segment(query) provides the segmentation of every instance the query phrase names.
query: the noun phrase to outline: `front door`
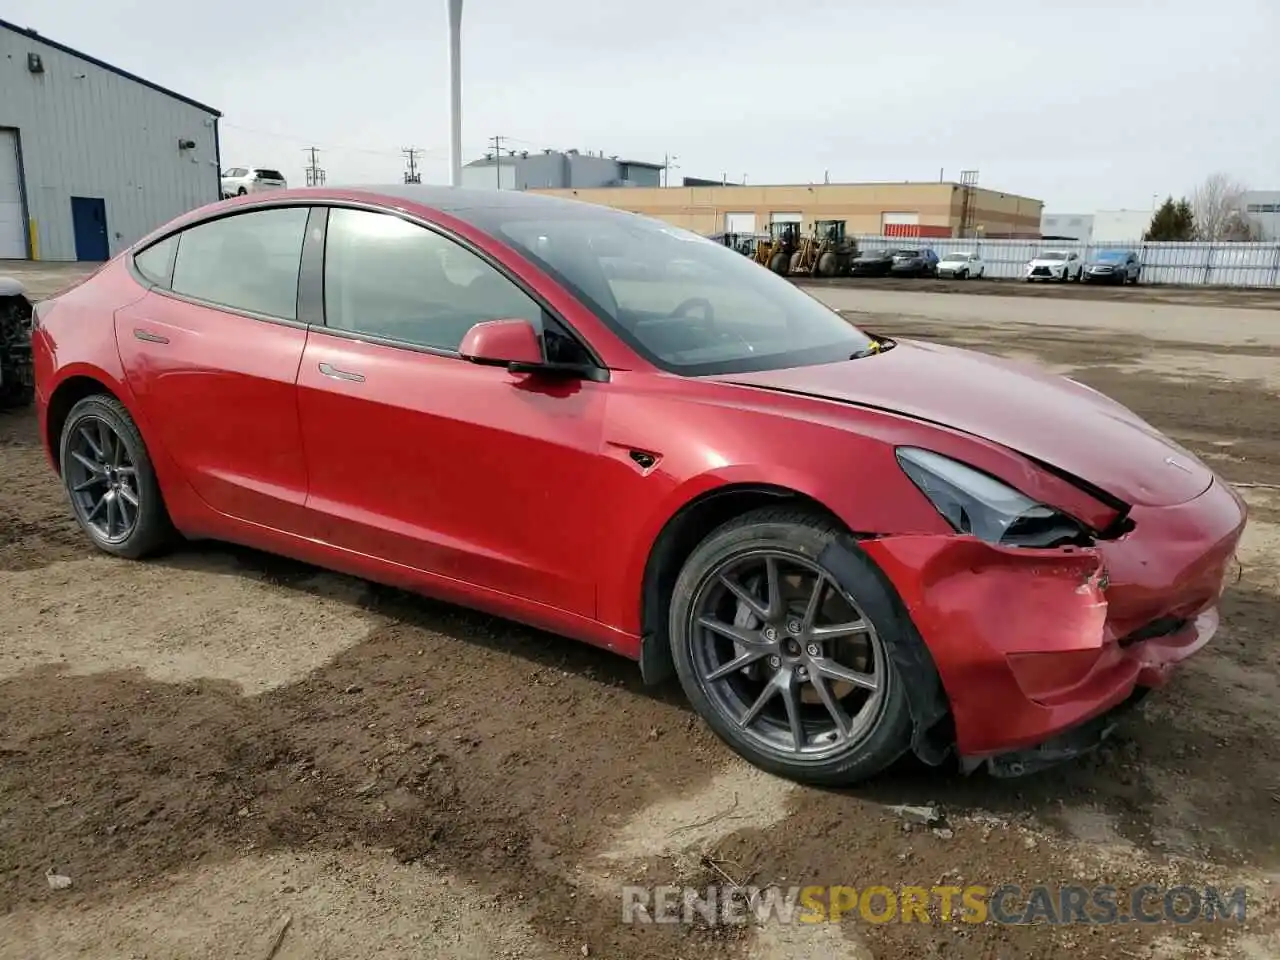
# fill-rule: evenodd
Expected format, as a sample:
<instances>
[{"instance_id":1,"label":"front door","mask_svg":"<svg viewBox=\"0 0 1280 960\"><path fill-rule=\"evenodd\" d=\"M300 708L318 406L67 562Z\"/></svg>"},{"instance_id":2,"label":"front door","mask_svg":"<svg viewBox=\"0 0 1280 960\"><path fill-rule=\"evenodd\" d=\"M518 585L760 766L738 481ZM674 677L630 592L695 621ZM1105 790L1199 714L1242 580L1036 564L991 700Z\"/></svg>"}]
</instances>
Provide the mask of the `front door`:
<instances>
[{"instance_id":1,"label":"front door","mask_svg":"<svg viewBox=\"0 0 1280 960\"><path fill-rule=\"evenodd\" d=\"M303 535L309 534L305 504L307 482L297 412L295 380L308 332L297 319L298 273L309 209L296 207L237 214L191 227L177 235L176 260L166 246L176 243L173 237L139 253L136 266L157 285L147 295L116 312L116 337L129 384L164 446L196 493L211 507L228 516Z\"/></svg>"},{"instance_id":2,"label":"front door","mask_svg":"<svg viewBox=\"0 0 1280 960\"><path fill-rule=\"evenodd\" d=\"M105 206L103 198L72 196L70 199L77 261L99 262L110 259L110 248Z\"/></svg>"},{"instance_id":3,"label":"front door","mask_svg":"<svg viewBox=\"0 0 1280 960\"><path fill-rule=\"evenodd\" d=\"M554 322L532 298L491 266L445 236L389 214L333 208L328 219L324 291L327 332L311 331L298 375L298 402L310 484L309 503L329 542L445 578L586 616L594 615L593 563L601 450L607 383L548 380L466 362L454 353L467 329L484 319L526 318L540 330Z\"/></svg>"}]
</instances>

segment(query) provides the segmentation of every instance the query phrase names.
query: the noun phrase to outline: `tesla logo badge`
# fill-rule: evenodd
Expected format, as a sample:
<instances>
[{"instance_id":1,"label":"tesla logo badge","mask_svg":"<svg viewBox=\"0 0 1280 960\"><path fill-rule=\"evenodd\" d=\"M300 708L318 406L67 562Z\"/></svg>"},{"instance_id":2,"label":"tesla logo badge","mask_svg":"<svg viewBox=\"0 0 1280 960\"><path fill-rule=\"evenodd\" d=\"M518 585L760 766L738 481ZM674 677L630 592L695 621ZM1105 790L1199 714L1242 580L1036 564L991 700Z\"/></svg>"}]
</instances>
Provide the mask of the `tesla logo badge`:
<instances>
[{"instance_id":1,"label":"tesla logo badge","mask_svg":"<svg viewBox=\"0 0 1280 960\"><path fill-rule=\"evenodd\" d=\"M1172 457L1166 457L1164 462L1184 472L1189 473L1193 472L1188 467L1179 461Z\"/></svg>"}]
</instances>

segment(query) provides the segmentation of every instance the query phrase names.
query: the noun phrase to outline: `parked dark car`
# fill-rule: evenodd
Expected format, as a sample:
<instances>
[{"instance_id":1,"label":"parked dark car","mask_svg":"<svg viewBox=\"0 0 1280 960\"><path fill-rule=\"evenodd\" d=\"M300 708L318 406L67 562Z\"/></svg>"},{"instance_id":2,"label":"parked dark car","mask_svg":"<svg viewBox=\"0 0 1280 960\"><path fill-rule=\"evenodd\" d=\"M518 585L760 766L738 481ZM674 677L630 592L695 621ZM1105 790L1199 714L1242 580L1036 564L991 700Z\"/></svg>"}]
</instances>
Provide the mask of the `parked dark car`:
<instances>
[{"instance_id":1,"label":"parked dark car","mask_svg":"<svg viewBox=\"0 0 1280 960\"><path fill-rule=\"evenodd\" d=\"M923 277L936 277L939 258L935 251L929 248L901 249L894 252L892 258L891 275L896 276Z\"/></svg>"},{"instance_id":2,"label":"parked dark car","mask_svg":"<svg viewBox=\"0 0 1280 960\"><path fill-rule=\"evenodd\" d=\"M881 277L889 275L893 264L894 251L886 250L865 252L854 258L851 263L849 272L850 276Z\"/></svg>"},{"instance_id":3,"label":"parked dark car","mask_svg":"<svg viewBox=\"0 0 1280 960\"><path fill-rule=\"evenodd\" d=\"M34 376L31 345L33 307L23 287L17 280L0 277L0 409L30 405L34 397Z\"/></svg>"},{"instance_id":4,"label":"parked dark car","mask_svg":"<svg viewBox=\"0 0 1280 960\"><path fill-rule=\"evenodd\" d=\"M1079 277L1082 282L1101 282L1137 284L1140 280L1141 268L1141 259L1135 250L1101 250L1090 258Z\"/></svg>"}]
</instances>

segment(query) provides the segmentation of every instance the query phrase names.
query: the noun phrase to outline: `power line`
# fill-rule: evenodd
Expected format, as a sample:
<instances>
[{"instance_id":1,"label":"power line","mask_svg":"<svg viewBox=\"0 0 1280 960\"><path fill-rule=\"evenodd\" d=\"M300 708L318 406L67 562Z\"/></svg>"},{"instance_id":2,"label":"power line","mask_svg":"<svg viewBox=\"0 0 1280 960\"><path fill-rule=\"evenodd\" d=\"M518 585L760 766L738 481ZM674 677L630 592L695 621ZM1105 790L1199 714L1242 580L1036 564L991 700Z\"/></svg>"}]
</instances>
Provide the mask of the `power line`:
<instances>
[{"instance_id":1,"label":"power line","mask_svg":"<svg viewBox=\"0 0 1280 960\"><path fill-rule=\"evenodd\" d=\"M421 176L417 169L417 158L423 151L415 147L402 148L402 154L406 157L407 169L404 175L404 182L407 184L421 184Z\"/></svg>"},{"instance_id":2,"label":"power line","mask_svg":"<svg viewBox=\"0 0 1280 960\"><path fill-rule=\"evenodd\" d=\"M287 132L269 131L220 121L219 127L286 141L316 144L317 148L333 152L347 152L381 156L402 156L402 150L390 149L363 148L329 142L321 139L303 136ZM430 148L419 148L419 155L429 155L444 152L448 149L440 146ZM468 148L469 152L482 152L477 148Z\"/></svg>"},{"instance_id":3,"label":"power line","mask_svg":"<svg viewBox=\"0 0 1280 960\"><path fill-rule=\"evenodd\" d=\"M306 180L307 186L316 186L325 184L325 171L318 164L318 160L319 148L312 146L313 147L304 148L304 152L309 153L309 163L306 169Z\"/></svg>"}]
</instances>

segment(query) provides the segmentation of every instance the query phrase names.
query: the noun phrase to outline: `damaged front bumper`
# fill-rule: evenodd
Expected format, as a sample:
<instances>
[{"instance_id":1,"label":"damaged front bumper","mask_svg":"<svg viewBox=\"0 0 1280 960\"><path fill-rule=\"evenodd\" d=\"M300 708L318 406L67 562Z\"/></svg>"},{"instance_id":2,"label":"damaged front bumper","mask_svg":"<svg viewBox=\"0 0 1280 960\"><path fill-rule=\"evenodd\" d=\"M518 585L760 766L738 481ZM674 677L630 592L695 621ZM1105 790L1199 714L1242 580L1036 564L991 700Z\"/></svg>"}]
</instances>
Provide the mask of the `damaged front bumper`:
<instances>
[{"instance_id":1,"label":"damaged front bumper","mask_svg":"<svg viewBox=\"0 0 1280 960\"><path fill-rule=\"evenodd\" d=\"M1218 627L1218 605L1245 521L1244 503L1230 488L1216 479L1207 491L1184 504L1162 508L1134 507L1132 529L1118 539L1086 547L1039 549L999 547L965 536L901 536L864 541L862 547L893 583L932 656L950 707L956 751L967 770L985 764L995 772L1012 775L1066 760L1098 745L1114 724L1113 712L1165 681L1176 666L1208 643Z\"/></svg>"}]
</instances>

